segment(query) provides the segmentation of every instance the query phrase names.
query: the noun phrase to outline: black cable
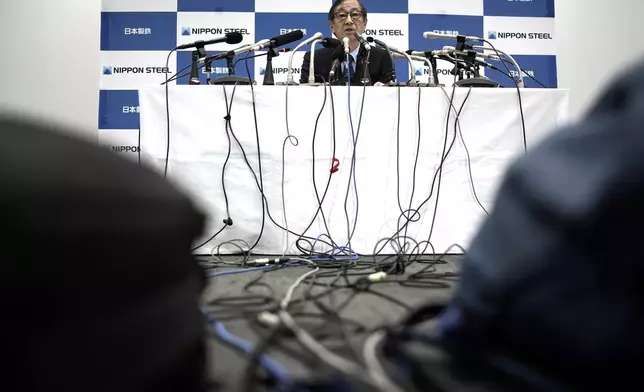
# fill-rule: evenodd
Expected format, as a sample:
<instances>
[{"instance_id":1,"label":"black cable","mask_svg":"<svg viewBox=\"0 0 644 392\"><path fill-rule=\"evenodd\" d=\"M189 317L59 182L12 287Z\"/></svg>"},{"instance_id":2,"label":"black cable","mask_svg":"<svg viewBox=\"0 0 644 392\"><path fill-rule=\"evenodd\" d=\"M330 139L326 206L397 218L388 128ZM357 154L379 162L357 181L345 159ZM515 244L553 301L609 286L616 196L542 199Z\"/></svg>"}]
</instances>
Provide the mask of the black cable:
<instances>
[{"instance_id":1,"label":"black cable","mask_svg":"<svg viewBox=\"0 0 644 392\"><path fill-rule=\"evenodd\" d=\"M422 87L419 86L418 89L417 117L418 127L418 136L417 141L416 152L414 162L412 180L412 190L407 211L411 211L412 204L415 191L416 187L416 175L418 160L420 152L421 136L421 99ZM406 225L405 231L403 236L407 237L409 225ZM404 254L405 250L403 247L402 251ZM408 223L411 219L408 216Z\"/></svg>"},{"instance_id":2,"label":"black cable","mask_svg":"<svg viewBox=\"0 0 644 392\"><path fill-rule=\"evenodd\" d=\"M253 108L255 124L256 138L258 146L259 178L250 164L244 149L241 143L235 134L230 121L228 122L230 130L230 132L241 151L244 160L255 180L257 186L262 198L262 207L263 211L262 218L262 226L257 241L249 248L248 252L255 248L261 238L264 229L265 221L265 215L267 214L272 222L274 224L281 229L286 231L296 236L313 240L313 238L304 236L287 229L278 224L271 215L268 205L268 201L263 190L263 178L261 168L261 151L259 145L259 133L257 123L256 105L253 98ZM248 62L246 60L246 68L250 81L250 70L248 66ZM251 82L251 90L254 98L254 90ZM331 246L333 246L323 241L319 241Z\"/></svg>"},{"instance_id":3,"label":"black cable","mask_svg":"<svg viewBox=\"0 0 644 392\"><path fill-rule=\"evenodd\" d=\"M190 72L186 74L182 75L179 74L192 66L192 64L191 64L187 66L186 66L176 73L169 79L165 79L167 80L163 83L161 84L167 84L173 81L177 80L182 77L191 75L190 74ZM197 67L198 70L205 66L205 64L203 64Z\"/></svg>"},{"instance_id":4,"label":"black cable","mask_svg":"<svg viewBox=\"0 0 644 392\"><path fill-rule=\"evenodd\" d=\"M259 190L262 197L262 200L266 202L266 206L265 211L272 223L278 227L283 230L287 230L287 229L278 224L272 216L268 207L268 201L265 195L255 172L249 162L246 154L244 149L239 140L234 132L231 127L230 132L242 153L242 156L246 164L254 178L255 183ZM299 234L292 231L288 230L288 232L294 235L299 236ZM303 237L313 240L316 240L310 237ZM332 245L327 243L327 245L332 246ZM318 241L324 243L324 241Z\"/></svg>"},{"instance_id":5,"label":"black cable","mask_svg":"<svg viewBox=\"0 0 644 392\"><path fill-rule=\"evenodd\" d=\"M210 238L199 245L191 249L190 251L193 252L209 243L211 241L221 233L228 225L226 224L224 224L219 231L218 231L212 236Z\"/></svg>"},{"instance_id":6,"label":"black cable","mask_svg":"<svg viewBox=\"0 0 644 392\"><path fill-rule=\"evenodd\" d=\"M443 164L441 162L438 172L438 184L436 192L436 197L434 209L429 235L427 241L429 243L431 242L431 238L435 224L438 207L439 198L442 181ZM456 87L456 76L455 74L454 84L451 98L448 106L448 110L446 123L445 144L447 141L447 136L449 132L449 126L451 110L451 106L453 105L454 95ZM454 137L448 151L448 154L454 144L456 137L456 132L454 132ZM463 106L467 99L472 89L470 88L466 97L463 103ZM456 117L460 116L460 110ZM455 119L455 130L457 121ZM446 157L442 159L444 163Z\"/></svg>"},{"instance_id":7,"label":"black cable","mask_svg":"<svg viewBox=\"0 0 644 392\"><path fill-rule=\"evenodd\" d=\"M316 119L312 141L312 179L314 191L318 202L318 208L313 218L301 236L296 242L297 249L304 253L314 254L313 244L309 243L310 246L308 251L299 245L300 241L316 220L318 214L322 215L324 226L331 243L331 244L321 241L322 242L333 247L335 243L332 239L323 208L323 204L329 189L333 174L330 169L324 192L321 199L320 198L315 178L315 145L319 121L326 104L326 91L327 83L323 76L317 75L321 77L324 83L324 87L325 95L323 105ZM328 85L331 104L332 124L332 138L333 142L332 147L332 158L335 158L336 148L336 122L334 101L333 94L333 90L330 84Z\"/></svg>"},{"instance_id":8,"label":"black cable","mask_svg":"<svg viewBox=\"0 0 644 392\"><path fill-rule=\"evenodd\" d=\"M485 65L487 67L502 74L511 79L515 79L512 76L504 71L497 67L492 64L486 62Z\"/></svg>"},{"instance_id":9,"label":"black cable","mask_svg":"<svg viewBox=\"0 0 644 392\"><path fill-rule=\"evenodd\" d=\"M439 198L442 176L442 164L439 170L439 174L438 185L436 193L436 199L435 204L429 236L426 242L430 242L433 231L435 224L438 207ZM449 149L451 151L456 139L457 133L457 129L458 121L460 117L462 111L472 91L471 87L463 101L454 121L454 136ZM449 113L451 113L451 108L453 104L453 95L448 108L448 115L446 127L446 134L447 136L449 125Z\"/></svg>"},{"instance_id":10,"label":"black cable","mask_svg":"<svg viewBox=\"0 0 644 392\"><path fill-rule=\"evenodd\" d=\"M165 89L166 113L167 137L167 141L165 163L164 174L164 178L168 177L167 176L168 165L170 148L170 119L169 96L169 89L168 76L166 72ZM175 48L169 52L167 57L166 64L166 69L169 69L169 61L171 54L177 49ZM139 143L138 150L140 151L140 126L139 129ZM140 152L139 153L139 164L140 162Z\"/></svg>"},{"instance_id":11,"label":"black cable","mask_svg":"<svg viewBox=\"0 0 644 392\"><path fill-rule=\"evenodd\" d=\"M322 79L324 84L324 101L316 119L312 140L311 150L312 160L312 183L318 206L315 214L301 235L296 241L296 245L299 251L305 254L313 255L314 251L314 244L307 241L302 238L308 231L316 220L318 215L321 215L326 232L331 244L319 240L320 236L314 240L317 242L322 242L334 248L336 242L332 240L326 217L323 208L323 203L327 196L333 174L333 172L330 168L322 198L320 198L319 192L316 181L315 156L315 146L317 135L319 120L326 106L327 95L326 91L327 83L323 76L317 75ZM332 158L335 158L336 148L335 109L331 86L328 85L331 98L332 124ZM300 241L304 241L308 243L310 249L305 249L300 245Z\"/></svg>"},{"instance_id":12,"label":"black cable","mask_svg":"<svg viewBox=\"0 0 644 392\"><path fill-rule=\"evenodd\" d=\"M479 199L475 187L472 173L471 162L471 158L463 136L460 127L460 123L458 127L458 132L467 156L467 162L470 184L472 189L473 195L478 204L489 217L489 213L483 205Z\"/></svg>"},{"instance_id":13,"label":"black cable","mask_svg":"<svg viewBox=\"0 0 644 392\"><path fill-rule=\"evenodd\" d=\"M523 110L521 92L517 82L513 77L512 79L517 90L521 118L524 149L525 153L527 153L527 138L526 134L524 114ZM483 40L483 42L487 43L495 52L498 57L503 60L503 58L494 46L487 40ZM510 70L507 65L505 60L500 62L504 65L509 75L511 74ZM519 68L518 73L523 71Z\"/></svg>"},{"instance_id":14,"label":"black cable","mask_svg":"<svg viewBox=\"0 0 644 392\"><path fill-rule=\"evenodd\" d=\"M227 226L232 226L233 222L230 217L229 202L226 189L225 180L225 172L231 153L231 143L229 130L231 118L231 112L237 85L237 83L234 84L230 105L228 103L227 90L223 88L227 114L225 118L226 122L225 127L228 143L228 149L226 158L222 168L222 188L225 201L226 214L226 219L224 219L224 226L206 241L191 250L191 253L204 246L220 234Z\"/></svg>"},{"instance_id":15,"label":"black cable","mask_svg":"<svg viewBox=\"0 0 644 392\"><path fill-rule=\"evenodd\" d=\"M271 214L267 199L263 191L263 187L260 182L255 171L252 167L249 162L244 148L234 132L232 128L232 124L229 123L230 131L235 141L242 152L242 156L246 164L254 178L259 191L262 197L263 202L265 202L265 212L269 217L273 224L274 224L281 229L286 231L294 235L302 238L306 238L311 240L315 240L314 238L308 237L294 232L283 227L275 221ZM325 245L334 246L326 242L318 240L318 241L327 244ZM323 107L318 116L318 121L323 109ZM309 226L309 227L313 224L313 220ZM248 67L247 69L248 73L249 71ZM251 249L255 247L253 246ZM317 121L316 126L317 128ZM327 189L328 191L328 184ZM335 148L335 142L334 145Z\"/></svg>"},{"instance_id":16,"label":"black cable","mask_svg":"<svg viewBox=\"0 0 644 392\"><path fill-rule=\"evenodd\" d=\"M439 260L446 256L452 248L456 247L460 249L463 253L466 253L465 249L459 245L457 244L453 244L441 255L436 259ZM432 265L428 265L430 266L425 267L419 271L409 276L410 279L415 279L426 271L432 267Z\"/></svg>"},{"instance_id":17,"label":"black cable","mask_svg":"<svg viewBox=\"0 0 644 392\"><path fill-rule=\"evenodd\" d=\"M246 56L242 58L237 59L233 64L233 66L232 68L234 69L238 62L243 60L246 61L249 59L259 57L265 56L268 54L266 53L259 53L261 54L256 54L252 56ZM249 78L250 80L250 75Z\"/></svg>"},{"instance_id":18,"label":"black cable","mask_svg":"<svg viewBox=\"0 0 644 392\"><path fill-rule=\"evenodd\" d=\"M255 242L248 251L249 252L257 246L264 232L264 226L266 219L266 206L264 194L264 177L262 174L262 153L259 144L259 128L257 124L257 108L255 104L255 90L253 86L253 80L250 75L250 69L248 66L248 57L251 52L247 52L244 58L244 63L246 66L246 70L250 84L250 90L252 95L253 113L253 119L255 126L255 140L257 143L257 164L259 168L259 182L261 186L260 189L262 193L262 226Z\"/></svg>"},{"instance_id":19,"label":"black cable","mask_svg":"<svg viewBox=\"0 0 644 392\"><path fill-rule=\"evenodd\" d=\"M530 78L542 87L547 89L550 88L546 86L542 83L527 72L520 68L520 72L521 72Z\"/></svg>"},{"instance_id":20,"label":"black cable","mask_svg":"<svg viewBox=\"0 0 644 392\"><path fill-rule=\"evenodd\" d=\"M347 245L350 250L351 248L351 241L358 223L354 222L353 232L350 228L350 222L347 207L348 199L351 187L351 181L355 174L356 154L357 144L361 128L366 91L367 84L363 84L363 88L359 118L358 124L354 140L352 134L352 141L353 145L352 154L351 166L347 188L347 191L345 195L344 209L347 225L347 232L348 240ZM356 208L357 210L359 204L356 200ZM357 184L356 186L356 198L357 200ZM367 55L370 56L370 50ZM350 101L347 105L351 105ZM350 66L348 63L346 67ZM356 216L356 221L357 221L357 214Z\"/></svg>"},{"instance_id":21,"label":"black cable","mask_svg":"<svg viewBox=\"0 0 644 392\"><path fill-rule=\"evenodd\" d=\"M436 180L438 175L442 170L443 165L452 147L456 137L455 135L449 150L447 150L447 142L449 127L449 116L450 112L448 110L448 117L446 123L446 130L443 148L441 155L441 160L438 168L435 172L433 177L429 195L418 207L414 209L414 215L419 214L420 209L432 198ZM374 249L374 257L380 253L390 241L398 236L406 227L410 222L409 218L403 225L402 227L398 224L397 230L393 235L389 237L379 250ZM450 98L450 104L448 108L452 106L456 88L456 80L458 75L454 75L454 81L452 94ZM424 254L427 247L419 253ZM425 241L431 246L430 240Z\"/></svg>"},{"instance_id":22,"label":"black cable","mask_svg":"<svg viewBox=\"0 0 644 392\"><path fill-rule=\"evenodd\" d=\"M285 194L285 156L286 142L289 141L293 147L297 147L299 144L299 139L296 137L291 135L290 131L288 113L288 83L285 89L285 122L287 134L286 138L283 141L282 149L281 186L281 197L283 212L284 221L286 236L286 243L284 246L284 253L285 255L289 248L288 233L289 235L288 225L288 221L286 209ZM325 91L325 99L326 97L326 89Z\"/></svg>"}]
</instances>

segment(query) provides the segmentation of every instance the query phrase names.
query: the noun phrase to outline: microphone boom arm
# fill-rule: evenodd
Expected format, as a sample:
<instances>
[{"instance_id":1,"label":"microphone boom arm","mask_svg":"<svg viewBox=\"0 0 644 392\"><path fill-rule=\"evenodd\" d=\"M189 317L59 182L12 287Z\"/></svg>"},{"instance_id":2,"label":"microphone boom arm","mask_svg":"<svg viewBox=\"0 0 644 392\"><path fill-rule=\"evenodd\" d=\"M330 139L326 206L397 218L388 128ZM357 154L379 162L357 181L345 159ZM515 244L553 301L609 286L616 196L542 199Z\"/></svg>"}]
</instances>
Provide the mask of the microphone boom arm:
<instances>
[{"instance_id":1,"label":"microphone boom arm","mask_svg":"<svg viewBox=\"0 0 644 392\"><path fill-rule=\"evenodd\" d=\"M306 45L316 40L323 38L323 34L320 32L318 32L309 38L305 40L300 42L292 51L289 57L288 68L287 80L286 85L294 85L292 65L293 59L295 52Z\"/></svg>"},{"instance_id":2,"label":"microphone boom arm","mask_svg":"<svg viewBox=\"0 0 644 392\"><path fill-rule=\"evenodd\" d=\"M508 54L500 50L496 49L496 50L489 47L483 46L473 46L474 49L478 49L497 52L502 55L506 57L513 65L516 69L518 73L519 77L519 82L518 80L517 84L519 88L524 88L525 86L523 78L522 71L518 64L514 58Z\"/></svg>"},{"instance_id":3,"label":"microphone boom arm","mask_svg":"<svg viewBox=\"0 0 644 392\"><path fill-rule=\"evenodd\" d=\"M316 46L319 43L323 41L323 39L317 39L312 42L311 47L310 63L309 72L308 84L314 84L315 82L315 75L314 73L315 69L314 65Z\"/></svg>"},{"instance_id":4,"label":"microphone boom arm","mask_svg":"<svg viewBox=\"0 0 644 392\"><path fill-rule=\"evenodd\" d=\"M407 60L409 65L411 78L408 83L408 85L417 85L418 83L415 77L415 71L411 57L408 54L393 47L389 47L394 54L395 59L396 58L405 59Z\"/></svg>"},{"instance_id":5,"label":"microphone boom arm","mask_svg":"<svg viewBox=\"0 0 644 392\"><path fill-rule=\"evenodd\" d=\"M424 62L427 64L429 74L428 77L428 85L430 86L434 86L436 85L433 74L431 61L426 57L422 56L416 56L410 55L410 58L413 60Z\"/></svg>"}]
</instances>

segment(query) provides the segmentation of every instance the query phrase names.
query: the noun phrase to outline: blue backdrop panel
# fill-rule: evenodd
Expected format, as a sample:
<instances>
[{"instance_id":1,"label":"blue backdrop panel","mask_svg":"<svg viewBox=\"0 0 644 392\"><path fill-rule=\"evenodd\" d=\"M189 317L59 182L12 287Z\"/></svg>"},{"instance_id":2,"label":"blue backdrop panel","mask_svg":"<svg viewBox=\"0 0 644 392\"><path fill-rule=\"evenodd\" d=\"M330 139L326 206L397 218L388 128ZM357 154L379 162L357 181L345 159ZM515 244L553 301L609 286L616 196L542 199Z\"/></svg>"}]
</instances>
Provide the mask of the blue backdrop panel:
<instances>
[{"instance_id":1,"label":"blue backdrop panel","mask_svg":"<svg viewBox=\"0 0 644 392\"><path fill-rule=\"evenodd\" d=\"M188 35L183 31L183 27L217 29L232 28L243 29L245 43L276 36L295 29L304 29L307 37L318 31L330 36L327 15L333 0L138 0L134 8L122 8L129 3L119 0L103 0L101 35L101 66L97 70L102 80L100 96L99 129L138 129L138 105L137 90L144 86L162 82L166 75L145 73L122 76L103 76L103 66L150 67L156 69L164 66L166 54L178 44L208 38L213 35L206 31ZM362 0L369 14L367 28L376 33L394 31L396 36L376 35L401 49L428 50L455 44L454 40L427 40L422 37L422 32L431 31L488 37L489 30L516 33L536 33L536 39L525 40L496 40L492 42L515 57L525 72L533 76L549 87L557 87L556 57L540 37L556 40L553 23L543 22L555 20L554 0ZM170 57L169 72L173 73L191 64L191 50L181 50ZM254 78L261 77L264 70L265 57L248 60L248 68ZM410 78L408 65L402 61L396 61L396 69L399 81L406 81ZM513 85L507 76L487 69L485 74L507 86ZM225 60L213 63L212 78L226 75ZM247 75L246 66L241 60L235 69L237 75ZM211 55L231 48L216 46L208 48ZM188 67L184 77L177 80L175 84L188 84ZM537 83L525 76L526 87L538 87ZM200 74L201 83L205 83L206 75L202 70ZM502 64L494 64L505 71ZM298 69L302 64L292 64ZM292 49L297 43L289 45Z\"/></svg>"},{"instance_id":2,"label":"blue backdrop panel","mask_svg":"<svg viewBox=\"0 0 644 392\"><path fill-rule=\"evenodd\" d=\"M502 16L525 17L555 17L554 6L554 0L544 0L540 1L526 0L485 0L484 5L484 14L487 16Z\"/></svg>"},{"instance_id":3,"label":"blue backdrop panel","mask_svg":"<svg viewBox=\"0 0 644 392\"><path fill-rule=\"evenodd\" d=\"M176 47L176 34L175 27L177 23L177 14L165 12L146 13L142 12L104 12L101 16L101 51L128 50L170 50Z\"/></svg>"},{"instance_id":4,"label":"blue backdrop panel","mask_svg":"<svg viewBox=\"0 0 644 392\"><path fill-rule=\"evenodd\" d=\"M99 129L139 129L139 102L137 90L102 90L99 96Z\"/></svg>"}]
</instances>

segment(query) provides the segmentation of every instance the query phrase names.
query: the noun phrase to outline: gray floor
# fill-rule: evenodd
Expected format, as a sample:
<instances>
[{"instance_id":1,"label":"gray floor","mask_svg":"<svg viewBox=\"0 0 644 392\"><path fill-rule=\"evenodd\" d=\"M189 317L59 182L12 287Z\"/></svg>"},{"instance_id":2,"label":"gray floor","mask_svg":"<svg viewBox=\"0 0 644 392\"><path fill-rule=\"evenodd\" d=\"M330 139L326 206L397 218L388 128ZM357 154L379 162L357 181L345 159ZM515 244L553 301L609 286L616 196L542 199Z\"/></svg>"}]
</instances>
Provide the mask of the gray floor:
<instances>
[{"instance_id":1,"label":"gray floor","mask_svg":"<svg viewBox=\"0 0 644 392\"><path fill-rule=\"evenodd\" d=\"M255 272L211 278L203 297L204 305L213 300L257 294L270 294L281 300L289 287L304 273L310 269L305 267L283 269L269 273ZM456 276L432 279L430 288L403 287L398 281L406 279L410 275L426 266L422 264L412 264L403 275L390 275L385 283L373 285L374 290L396 298L412 308L428 302L443 302L449 299L452 290L457 280ZM409 311L405 308L373 294L359 293L341 313L344 318L357 321L370 330L382 326L395 324ZM214 333L209 341L210 366L211 374L223 391L239 391L248 361L248 356L220 342ZM213 308L213 315L220 318L228 331L254 344L268 334L268 330L261 327L251 319L262 309L254 308L246 318L226 319L232 309L236 313L246 308L239 306L231 306L223 313L221 307ZM332 322L327 318L296 318L300 324L313 334L328 332L337 338L325 340L325 346L344 355L352 355L342 339L339 325ZM310 366L316 366L316 359L309 355L311 363L304 365L300 357L294 357L280 350L271 348L266 353L284 367L296 378L307 378L312 376ZM436 265L437 273L458 273L460 256L446 256L444 264ZM301 312L321 314L319 308L310 302L295 304L291 310L294 315ZM347 298L354 291L350 289L335 290L333 297L335 306ZM366 334L359 333L349 335L354 350L359 349ZM292 339L279 340L297 353L307 354ZM310 286L305 283L296 292L294 299L300 299ZM243 289L248 283L261 277L262 286L254 286L247 290ZM311 295L324 291L326 287L321 285L312 287ZM334 278L318 278L315 282L329 284ZM329 307L332 299L327 296L321 300ZM272 294L264 284L275 290ZM214 271L225 271L227 268L218 268ZM315 374L320 375L316 368ZM358 279L352 277L351 281Z\"/></svg>"}]
</instances>

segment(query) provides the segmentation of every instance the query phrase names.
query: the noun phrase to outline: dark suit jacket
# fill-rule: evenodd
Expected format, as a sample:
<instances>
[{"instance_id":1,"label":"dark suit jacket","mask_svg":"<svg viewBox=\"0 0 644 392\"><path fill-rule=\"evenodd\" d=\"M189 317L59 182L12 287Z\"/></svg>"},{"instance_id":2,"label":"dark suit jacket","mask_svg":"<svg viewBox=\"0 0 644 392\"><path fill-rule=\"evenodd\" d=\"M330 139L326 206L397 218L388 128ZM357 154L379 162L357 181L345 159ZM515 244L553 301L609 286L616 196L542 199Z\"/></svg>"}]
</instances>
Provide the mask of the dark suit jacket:
<instances>
[{"instance_id":1,"label":"dark suit jacket","mask_svg":"<svg viewBox=\"0 0 644 392\"><path fill-rule=\"evenodd\" d=\"M374 84L379 81L384 83L388 83L394 79L394 70L390 55L383 49L374 47L370 50L369 65L369 72L372 84ZM322 82L327 81L333 60L333 48L319 48L315 54L315 66L316 82ZM351 84L359 84L362 77L362 66L364 49L360 49L357 57L356 72L351 77ZM308 83L310 64L310 52L307 52L304 57L302 68L300 83Z\"/></svg>"},{"instance_id":2,"label":"dark suit jacket","mask_svg":"<svg viewBox=\"0 0 644 392\"><path fill-rule=\"evenodd\" d=\"M644 355L644 248L640 247L644 212L644 63L639 63L613 80L596 105L588 110L585 119L554 134L530 150L507 170L489 217L472 242L462 263L459 286L452 295L448 308L437 321L440 345L451 353L449 364L461 363L476 369L481 377L489 378L492 368L514 384L512 391L576 391L625 389L616 386L640 379ZM399 353L389 357L415 371L406 378L416 381L423 391L440 379L452 391L487 391L468 374L453 368L443 374L459 375L467 388L458 388L446 377L441 379L427 359L419 356L412 362ZM422 342L410 340L407 352L418 355ZM429 336L431 331L407 332L402 336Z\"/></svg>"}]
</instances>

